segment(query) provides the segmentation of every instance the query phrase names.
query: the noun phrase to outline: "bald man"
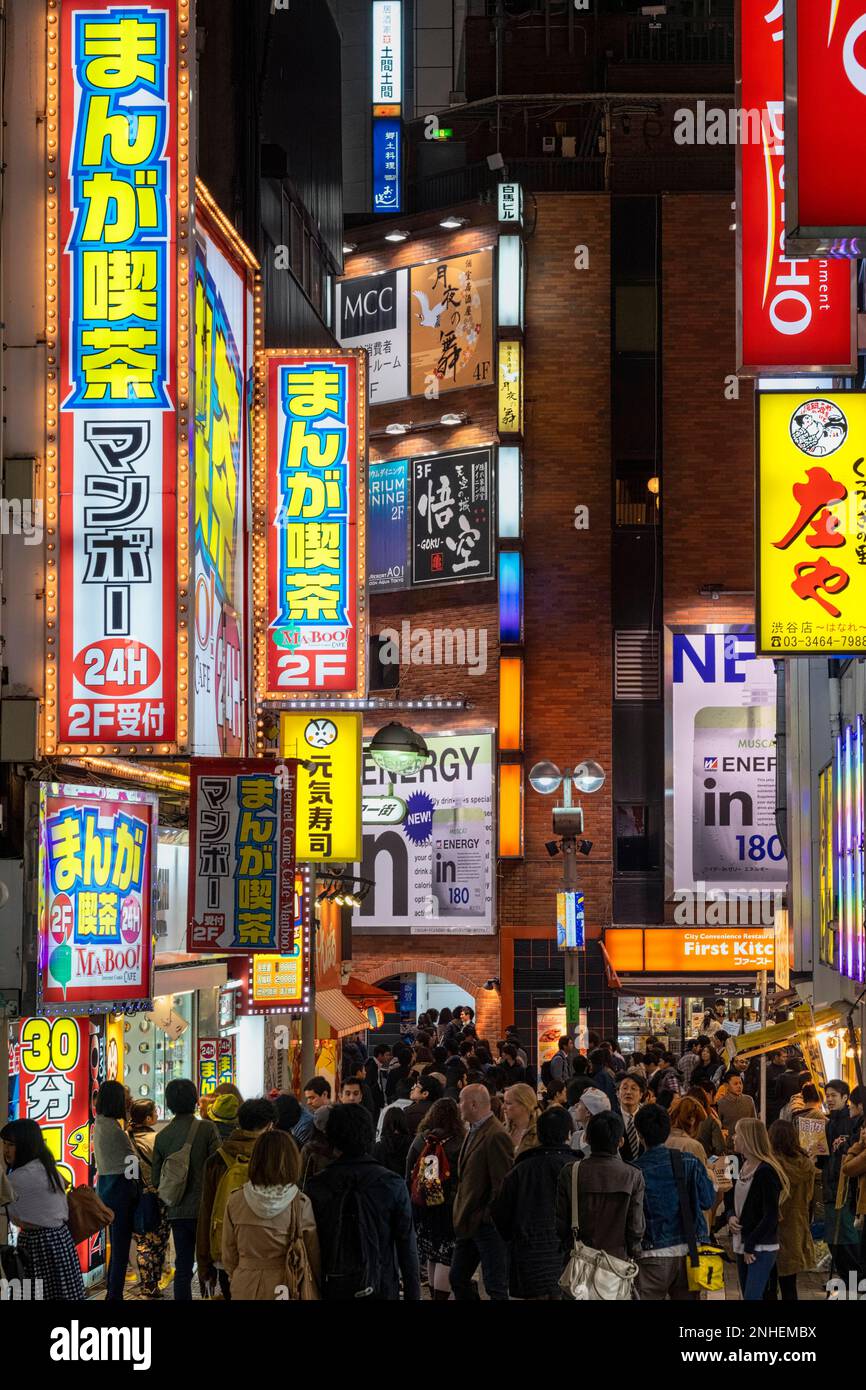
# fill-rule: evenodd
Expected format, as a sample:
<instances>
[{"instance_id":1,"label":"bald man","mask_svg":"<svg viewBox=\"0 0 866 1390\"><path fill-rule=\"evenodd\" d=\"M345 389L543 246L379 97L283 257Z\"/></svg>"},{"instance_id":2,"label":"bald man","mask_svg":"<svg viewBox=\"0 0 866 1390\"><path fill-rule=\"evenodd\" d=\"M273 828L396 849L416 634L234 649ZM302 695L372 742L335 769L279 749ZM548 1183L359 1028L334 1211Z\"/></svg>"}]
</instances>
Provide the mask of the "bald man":
<instances>
[{"instance_id":1,"label":"bald man","mask_svg":"<svg viewBox=\"0 0 866 1390\"><path fill-rule=\"evenodd\" d=\"M490 1209L514 1160L513 1145L506 1131L492 1113L490 1093L481 1083L463 1087L460 1096L461 1115L468 1128L459 1156L457 1168L458 1185L453 1208L453 1219L456 1242L450 1270L451 1285L456 1301L468 1301L479 1297L473 1277L480 1263L486 1292L491 1300L504 1301L508 1298L507 1248L492 1222Z\"/></svg>"}]
</instances>

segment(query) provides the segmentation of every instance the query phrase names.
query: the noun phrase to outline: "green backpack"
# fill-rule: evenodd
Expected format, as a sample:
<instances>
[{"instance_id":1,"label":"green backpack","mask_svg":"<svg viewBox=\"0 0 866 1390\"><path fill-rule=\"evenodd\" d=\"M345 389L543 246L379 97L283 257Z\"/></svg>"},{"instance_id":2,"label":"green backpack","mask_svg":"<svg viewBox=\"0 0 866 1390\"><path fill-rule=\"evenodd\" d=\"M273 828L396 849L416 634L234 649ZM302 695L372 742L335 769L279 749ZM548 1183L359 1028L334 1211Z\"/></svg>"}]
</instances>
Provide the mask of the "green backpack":
<instances>
[{"instance_id":1,"label":"green backpack","mask_svg":"<svg viewBox=\"0 0 866 1390\"><path fill-rule=\"evenodd\" d=\"M210 1254L215 1263L222 1260L222 1233L226 1206L233 1193L244 1186L248 1178L250 1153L240 1154L231 1157L222 1147L217 1151L226 1166L226 1171L222 1174L217 1188L211 1213L210 1234Z\"/></svg>"}]
</instances>

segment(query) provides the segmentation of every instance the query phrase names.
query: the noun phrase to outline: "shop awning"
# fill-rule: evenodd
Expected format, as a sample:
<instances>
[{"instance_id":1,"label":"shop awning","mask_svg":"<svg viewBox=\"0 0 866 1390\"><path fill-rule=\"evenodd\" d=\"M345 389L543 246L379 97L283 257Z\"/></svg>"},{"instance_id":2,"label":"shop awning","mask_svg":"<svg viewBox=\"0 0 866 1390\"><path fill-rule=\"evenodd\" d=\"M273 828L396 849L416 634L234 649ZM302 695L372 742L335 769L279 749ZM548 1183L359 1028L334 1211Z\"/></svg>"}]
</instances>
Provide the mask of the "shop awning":
<instances>
[{"instance_id":1,"label":"shop awning","mask_svg":"<svg viewBox=\"0 0 866 1390\"><path fill-rule=\"evenodd\" d=\"M798 1039L798 1030L795 1021L791 1019L782 1023L771 1025L757 1031L738 1036L734 1039L737 1056L748 1058L779 1049ZM850 1006L843 1003L815 1009L814 1018L816 1027L840 1025L847 1022Z\"/></svg>"},{"instance_id":2,"label":"shop awning","mask_svg":"<svg viewBox=\"0 0 866 1390\"><path fill-rule=\"evenodd\" d=\"M329 1025L339 1038L367 1029L369 1025L368 1018L344 994L340 989L318 991L315 996L315 1010Z\"/></svg>"},{"instance_id":3,"label":"shop awning","mask_svg":"<svg viewBox=\"0 0 866 1390\"><path fill-rule=\"evenodd\" d=\"M393 995L375 985L350 975L348 980L343 984L342 991L347 998L361 1011L371 1007L377 1007L384 1013L397 1013L397 1004Z\"/></svg>"}]
</instances>

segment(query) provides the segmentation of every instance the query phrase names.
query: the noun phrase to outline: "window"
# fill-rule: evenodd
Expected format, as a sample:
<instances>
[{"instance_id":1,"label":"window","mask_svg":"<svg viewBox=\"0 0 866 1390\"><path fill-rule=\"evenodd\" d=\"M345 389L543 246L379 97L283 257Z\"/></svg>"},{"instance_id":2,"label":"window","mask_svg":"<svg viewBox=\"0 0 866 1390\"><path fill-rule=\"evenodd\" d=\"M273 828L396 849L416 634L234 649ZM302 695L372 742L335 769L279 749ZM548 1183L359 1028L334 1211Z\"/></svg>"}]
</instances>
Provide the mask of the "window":
<instances>
[{"instance_id":1,"label":"window","mask_svg":"<svg viewBox=\"0 0 866 1390\"><path fill-rule=\"evenodd\" d=\"M620 804L615 806L615 842L616 852L615 865L617 873L655 873L661 869L661 849L659 828L661 821L657 806L642 804Z\"/></svg>"},{"instance_id":2,"label":"window","mask_svg":"<svg viewBox=\"0 0 866 1390\"><path fill-rule=\"evenodd\" d=\"M616 525L648 527L658 524L660 513L660 482L653 460L619 460L616 466Z\"/></svg>"}]
</instances>

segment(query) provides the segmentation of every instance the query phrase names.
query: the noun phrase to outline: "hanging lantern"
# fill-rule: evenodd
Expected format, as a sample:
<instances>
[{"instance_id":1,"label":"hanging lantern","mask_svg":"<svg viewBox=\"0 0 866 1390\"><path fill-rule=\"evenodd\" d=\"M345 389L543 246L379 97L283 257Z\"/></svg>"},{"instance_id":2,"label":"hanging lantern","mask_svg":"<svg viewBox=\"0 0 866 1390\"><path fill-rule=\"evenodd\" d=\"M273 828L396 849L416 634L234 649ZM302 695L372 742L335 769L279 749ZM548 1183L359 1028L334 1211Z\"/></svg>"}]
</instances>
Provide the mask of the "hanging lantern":
<instances>
[{"instance_id":1,"label":"hanging lantern","mask_svg":"<svg viewBox=\"0 0 866 1390\"><path fill-rule=\"evenodd\" d=\"M367 1008L366 1013L369 1024L372 1029L381 1027L384 1020L384 1014L381 1009L376 1006L371 1006Z\"/></svg>"}]
</instances>

